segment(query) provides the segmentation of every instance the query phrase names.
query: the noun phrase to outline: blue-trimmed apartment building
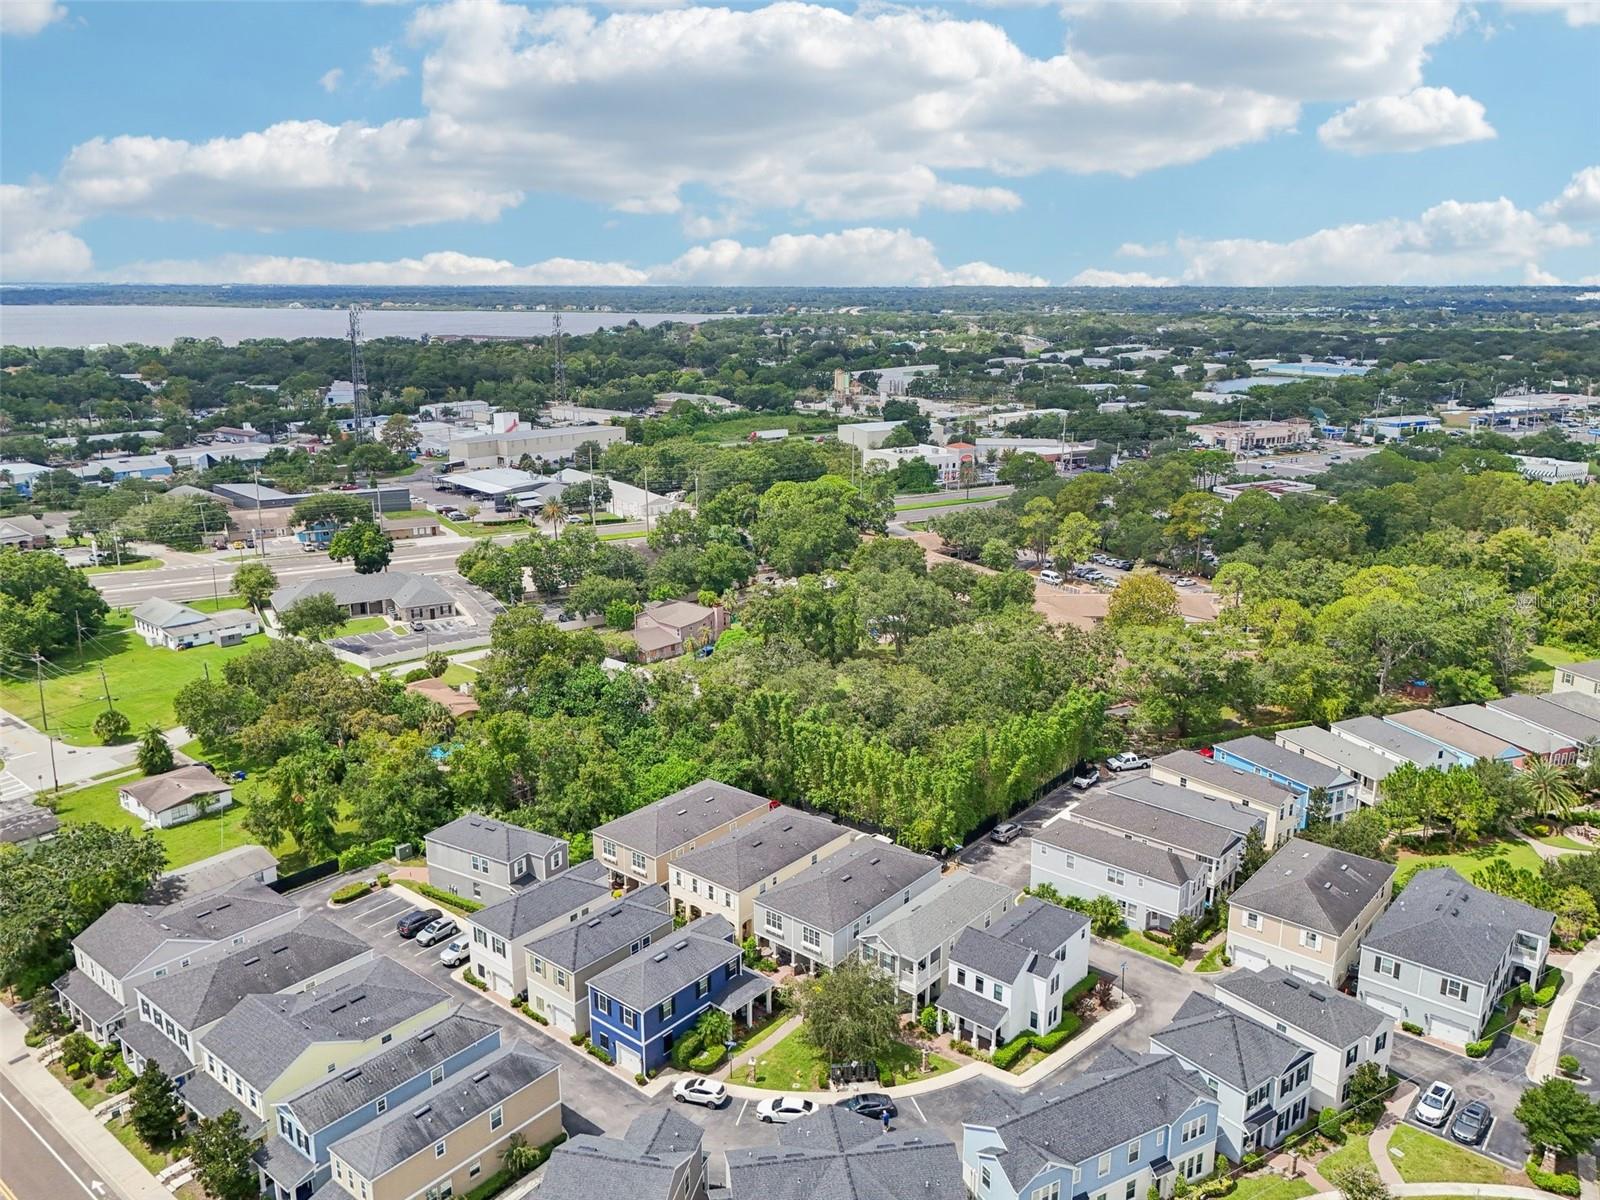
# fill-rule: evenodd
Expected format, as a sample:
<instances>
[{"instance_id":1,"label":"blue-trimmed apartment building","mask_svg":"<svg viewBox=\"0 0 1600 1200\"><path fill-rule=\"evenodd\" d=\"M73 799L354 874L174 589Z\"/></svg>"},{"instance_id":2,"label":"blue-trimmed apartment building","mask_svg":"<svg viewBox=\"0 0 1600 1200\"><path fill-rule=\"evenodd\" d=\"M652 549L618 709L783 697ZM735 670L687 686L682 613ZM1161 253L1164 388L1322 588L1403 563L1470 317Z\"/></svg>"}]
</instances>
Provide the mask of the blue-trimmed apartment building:
<instances>
[{"instance_id":1,"label":"blue-trimmed apartment building","mask_svg":"<svg viewBox=\"0 0 1600 1200\"><path fill-rule=\"evenodd\" d=\"M963 1125L962 1149L963 1181L976 1200L1014 1200L1047 1197L1051 1200L1145 1200L1153 1184L1162 1197L1171 1197L1178 1177L1194 1182L1208 1175L1216 1165L1219 1123L1218 1102L1201 1076L1169 1055L1139 1055L1114 1048L1097 1059L1087 1073L1059 1087L1032 1093L996 1090Z\"/></svg>"},{"instance_id":2,"label":"blue-trimmed apartment building","mask_svg":"<svg viewBox=\"0 0 1600 1200\"><path fill-rule=\"evenodd\" d=\"M1213 758L1216 762L1261 776L1290 791L1297 798L1292 828L1303 829L1307 821L1306 797L1313 788L1323 788L1327 793L1331 810L1335 812L1353 811L1358 805L1356 780L1346 772L1324 764L1257 736L1251 735L1214 745Z\"/></svg>"},{"instance_id":3,"label":"blue-trimmed apartment building","mask_svg":"<svg viewBox=\"0 0 1600 1200\"><path fill-rule=\"evenodd\" d=\"M666 1064L676 1041L692 1032L702 1014L713 1006L731 1013L742 1012L748 1024L756 1000L764 997L770 1007L771 980L743 969L741 948L735 943L733 925L715 914L689 923L643 952L627 958L589 980L590 1037L626 1072L645 1073Z\"/></svg>"}]
</instances>

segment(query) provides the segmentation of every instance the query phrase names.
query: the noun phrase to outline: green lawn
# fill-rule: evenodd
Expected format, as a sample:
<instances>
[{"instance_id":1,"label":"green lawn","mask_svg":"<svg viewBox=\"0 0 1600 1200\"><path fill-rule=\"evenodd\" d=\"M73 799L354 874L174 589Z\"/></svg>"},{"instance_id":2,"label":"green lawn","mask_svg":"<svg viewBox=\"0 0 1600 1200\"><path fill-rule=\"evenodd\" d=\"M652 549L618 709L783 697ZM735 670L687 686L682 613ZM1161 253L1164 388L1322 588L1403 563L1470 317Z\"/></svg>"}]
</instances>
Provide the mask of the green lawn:
<instances>
[{"instance_id":1,"label":"green lawn","mask_svg":"<svg viewBox=\"0 0 1600 1200\"><path fill-rule=\"evenodd\" d=\"M840 423L839 418L808 414L796 414L781 416L769 414L738 418L707 424L694 431L691 438L697 442L720 443L746 440L755 430L786 428L793 434L821 434L834 432Z\"/></svg>"},{"instance_id":2,"label":"green lawn","mask_svg":"<svg viewBox=\"0 0 1600 1200\"><path fill-rule=\"evenodd\" d=\"M163 1151L155 1151L147 1146L137 1132L123 1117L107 1123L106 1127L144 1166L153 1175L158 1173L186 1154L186 1141L181 1139Z\"/></svg>"},{"instance_id":3,"label":"green lawn","mask_svg":"<svg viewBox=\"0 0 1600 1200\"><path fill-rule=\"evenodd\" d=\"M1330 1179L1330 1173L1360 1167L1372 1168L1373 1164L1368 1147L1368 1139L1366 1134L1351 1132L1345 1145L1336 1148L1326 1155L1316 1164L1318 1172L1326 1179Z\"/></svg>"},{"instance_id":4,"label":"green lawn","mask_svg":"<svg viewBox=\"0 0 1600 1200\"><path fill-rule=\"evenodd\" d=\"M167 729L176 723L171 704L173 695L190 681L263 644L265 635L256 635L233 647L206 646L180 651L148 646L131 631L131 618L120 610L109 617L105 631L85 642L82 657L73 649L44 664L44 695L50 730L71 745L99 745L91 727L96 716L106 708L100 673L102 667L114 706L128 717L135 735L151 724ZM8 674L0 686L0 706L38 727L42 725L36 679Z\"/></svg>"},{"instance_id":5,"label":"green lawn","mask_svg":"<svg viewBox=\"0 0 1600 1200\"><path fill-rule=\"evenodd\" d=\"M1125 947L1176 966L1181 966L1184 960L1165 947L1135 930L1130 930L1113 939Z\"/></svg>"},{"instance_id":6,"label":"green lawn","mask_svg":"<svg viewBox=\"0 0 1600 1200\"><path fill-rule=\"evenodd\" d=\"M908 511L928 509L979 503L993 499L993 496L983 495L972 497L958 496L922 501L922 500L895 505L897 511Z\"/></svg>"},{"instance_id":7,"label":"green lawn","mask_svg":"<svg viewBox=\"0 0 1600 1200\"><path fill-rule=\"evenodd\" d=\"M94 575L156 569L163 565L162 560L152 557L129 560L125 559L121 564L114 563L83 568L85 575Z\"/></svg>"},{"instance_id":8,"label":"green lawn","mask_svg":"<svg viewBox=\"0 0 1600 1200\"><path fill-rule=\"evenodd\" d=\"M1227 944L1225 940L1208 950L1196 967L1197 973L1210 973L1222 970L1224 965L1222 959L1226 952Z\"/></svg>"},{"instance_id":9,"label":"green lawn","mask_svg":"<svg viewBox=\"0 0 1600 1200\"><path fill-rule=\"evenodd\" d=\"M1299 1200L1314 1193L1315 1189L1303 1179L1290 1180L1264 1173L1239 1179L1233 1192L1234 1200Z\"/></svg>"},{"instance_id":10,"label":"green lawn","mask_svg":"<svg viewBox=\"0 0 1600 1200\"><path fill-rule=\"evenodd\" d=\"M1390 1142L1391 1158L1402 1177L1407 1183L1456 1182L1499 1184L1506 1182L1507 1171L1499 1165L1486 1157L1409 1126L1402 1125L1395 1130Z\"/></svg>"},{"instance_id":11,"label":"green lawn","mask_svg":"<svg viewBox=\"0 0 1600 1200\"><path fill-rule=\"evenodd\" d=\"M240 610L246 607L245 601L240 597L229 594L224 589L219 596L208 596L183 600L185 605L203 613L214 613L227 610Z\"/></svg>"},{"instance_id":12,"label":"green lawn","mask_svg":"<svg viewBox=\"0 0 1600 1200\"><path fill-rule=\"evenodd\" d=\"M484 537L504 533L528 533L531 528L526 521L520 520L485 524L474 521L458 521L439 515L438 519L441 525L462 536L475 537Z\"/></svg>"},{"instance_id":13,"label":"green lawn","mask_svg":"<svg viewBox=\"0 0 1600 1200\"><path fill-rule=\"evenodd\" d=\"M755 1086L780 1091L817 1090L820 1072L826 1069L827 1062L809 1040L802 1025L776 1043L763 1047L759 1055ZM897 1043L895 1049L881 1060L894 1071L897 1078L920 1067L920 1052L909 1045ZM915 1078L926 1078L956 1069L955 1062L936 1054L930 1054L929 1062L932 1069L927 1077L919 1074ZM735 1082L748 1083L744 1073L736 1070Z\"/></svg>"},{"instance_id":14,"label":"green lawn","mask_svg":"<svg viewBox=\"0 0 1600 1200\"><path fill-rule=\"evenodd\" d=\"M1398 865L1401 871L1420 861L1424 862L1427 868L1451 866L1465 878L1470 881L1474 873L1496 860L1502 860L1512 867L1539 874L1542 861L1532 847L1520 839L1486 843L1474 848L1453 853L1421 854L1406 850L1400 852Z\"/></svg>"},{"instance_id":15,"label":"green lawn","mask_svg":"<svg viewBox=\"0 0 1600 1200\"><path fill-rule=\"evenodd\" d=\"M90 1072L76 1079L67 1074L58 1061L48 1067L50 1072L73 1096L84 1107L91 1110L109 1098L109 1094L103 1090L103 1084L108 1081L98 1079Z\"/></svg>"},{"instance_id":16,"label":"green lawn","mask_svg":"<svg viewBox=\"0 0 1600 1200\"><path fill-rule=\"evenodd\" d=\"M390 628L391 623L384 616L365 616L347 620L339 629L334 636L345 636L357 634L382 631Z\"/></svg>"},{"instance_id":17,"label":"green lawn","mask_svg":"<svg viewBox=\"0 0 1600 1200\"><path fill-rule=\"evenodd\" d=\"M452 662L441 677L442 681L452 686L457 687L464 683L470 683L478 677L478 671L469 665Z\"/></svg>"},{"instance_id":18,"label":"green lawn","mask_svg":"<svg viewBox=\"0 0 1600 1200\"><path fill-rule=\"evenodd\" d=\"M741 1036L736 1037L737 1043L732 1052L731 1057L735 1062L741 1057L749 1055L751 1048L765 1039L774 1028L793 1015L794 1010L778 1007L770 1017L757 1016L754 1025Z\"/></svg>"},{"instance_id":19,"label":"green lawn","mask_svg":"<svg viewBox=\"0 0 1600 1200\"><path fill-rule=\"evenodd\" d=\"M1538 693L1549 692L1552 682L1552 673L1555 668L1583 660L1589 656L1550 645L1535 644L1529 648L1528 669L1516 679L1517 690Z\"/></svg>"},{"instance_id":20,"label":"green lawn","mask_svg":"<svg viewBox=\"0 0 1600 1200\"><path fill-rule=\"evenodd\" d=\"M1579 841L1566 835L1551 835L1537 840L1550 847L1563 850L1585 852L1594 848L1591 844Z\"/></svg>"}]
</instances>

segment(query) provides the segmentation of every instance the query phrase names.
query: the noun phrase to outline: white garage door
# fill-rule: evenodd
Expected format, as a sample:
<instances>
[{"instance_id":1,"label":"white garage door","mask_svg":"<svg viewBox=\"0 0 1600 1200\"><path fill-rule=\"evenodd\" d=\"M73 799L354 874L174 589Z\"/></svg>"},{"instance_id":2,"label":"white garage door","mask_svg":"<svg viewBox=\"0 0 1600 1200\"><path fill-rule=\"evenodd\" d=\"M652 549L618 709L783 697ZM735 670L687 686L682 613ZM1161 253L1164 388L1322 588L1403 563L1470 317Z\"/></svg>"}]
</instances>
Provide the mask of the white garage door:
<instances>
[{"instance_id":1,"label":"white garage door","mask_svg":"<svg viewBox=\"0 0 1600 1200\"><path fill-rule=\"evenodd\" d=\"M1466 1027L1437 1017L1430 1016L1427 1026L1429 1036L1456 1044L1464 1044L1473 1039L1473 1032Z\"/></svg>"},{"instance_id":2,"label":"white garage door","mask_svg":"<svg viewBox=\"0 0 1600 1200\"><path fill-rule=\"evenodd\" d=\"M1362 993L1359 998L1370 1007L1392 1018L1397 1021L1403 1019L1403 1009L1400 1003L1380 995L1368 993Z\"/></svg>"},{"instance_id":3,"label":"white garage door","mask_svg":"<svg viewBox=\"0 0 1600 1200\"><path fill-rule=\"evenodd\" d=\"M1259 971L1264 969L1270 964L1266 956L1254 950L1241 946L1234 946L1230 955L1234 965L1252 971Z\"/></svg>"},{"instance_id":4,"label":"white garage door","mask_svg":"<svg viewBox=\"0 0 1600 1200\"><path fill-rule=\"evenodd\" d=\"M638 1074L643 1072L643 1064L641 1056L636 1049L618 1042L616 1044L618 1066L627 1074Z\"/></svg>"}]
</instances>

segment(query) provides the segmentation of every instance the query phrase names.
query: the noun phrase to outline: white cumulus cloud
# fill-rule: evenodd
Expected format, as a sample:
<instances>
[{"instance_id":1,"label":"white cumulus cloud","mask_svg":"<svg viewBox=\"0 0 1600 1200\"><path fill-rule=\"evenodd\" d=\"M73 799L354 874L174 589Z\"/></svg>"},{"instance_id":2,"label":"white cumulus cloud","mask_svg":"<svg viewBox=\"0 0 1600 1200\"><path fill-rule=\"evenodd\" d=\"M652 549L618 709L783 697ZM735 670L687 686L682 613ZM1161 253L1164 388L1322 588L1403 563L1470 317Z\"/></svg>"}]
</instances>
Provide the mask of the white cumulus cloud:
<instances>
[{"instance_id":1,"label":"white cumulus cloud","mask_svg":"<svg viewBox=\"0 0 1600 1200\"><path fill-rule=\"evenodd\" d=\"M1170 246L1164 242L1145 244L1134 242L1124 242L1116 249L1115 254L1120 257L1141 258L1155 258L1167 256L1171 251Z\"/></svg>"},{"instance_id":2,"label":"white cumulus cloud","mask_svg":"<svg viewBox=\"0 0 1600 1200\"><path fill-rule=\"evenodd\" d=\"M1503 7L1514 14L1521 12L1560 14L1568 26L1577 27L1600 24L1600 0L1501 0Z\"/></svg>"},{"instance_id":3,"label":"white cumulus cloud","mask_svg":"<svg viewBox=\"0 0 1600 1200\"><path fill-rule=\"evenodd\" d=\"M1071 286L1094 287L1145 287L1172 286L1176 281L1167 277L1154 275L1146 272L1124 272L1093 268L1089 268L1079 272L1068 281Z\"/></svg>"},{"instance_id":4,"label":"white cumulus cloud","mask_svg":"<svg viewBox=\"0 0 1600 1200\"><path fill-rule=\"evenodd\" d=\"M1600 165L1587 167L1577 172L1557 197L1541 208L1541 212L1556 220L1571 222L1587 222L1600 220Z\"/></svg>"},{"instance_id":5,"label":"white cumulus cloud","mask_svg":"<svg viewBox=\"0 0 1600 1200\"><path fill-rule=\"evenodd\" d=\"M77 223L76 217L58 207L48 187L0 184L0 280L12 282L72 280L83 276L93 266L89 245L70 231Z\"/></svg>"},{"instance_id":6,"label":"white cumulus cloud","mask_svg":"<svg viewBox=\"0 0 1600 1200\"><path fill-rule=\"evenodd\" d=\"M395 59L392 48L386 45L373 48L371 52L368 69L370 73L379 84L388 84L406 76L410 73L409 68Z\"/></svg>"},{"instance_id":7,"label":"white cumulus cloud","mask_svg":"<svg viewBox=\"0 0 1600 1200\"><path fill-rule=\"evenodd\" d=\"M1404 94L1365 99L1337 113L1317 129L1320 140L1331 149L1357 155L1412 151L1495 138L1496 132L1486 119L1484 106L1472 97L1458 94L1448 87L1418 87Z\"/></svg>"},{"instance_id":8,"label":"white cumulus cloud","mask_svg":"<svg viewBox=\"0 0 1600 1200\"><path fill-rule=\"evenodd\" d=\"M35 35L50 25L64 18L67 14L65 7L53 0L0 0L0 34L24 37Z\"/></svg>"},{"instance_id":9,"label":"white cumulus cloud","mask_svg":"<svg viewBox=\"0 0 1600 1200\"><path fill-rule=\"evenodd\" d=\"M341 83L344 73L342 68L335 67L324 73L319 79L319 84L327 93L332 93L337 90Z\"/></svg>"}]
</instances>

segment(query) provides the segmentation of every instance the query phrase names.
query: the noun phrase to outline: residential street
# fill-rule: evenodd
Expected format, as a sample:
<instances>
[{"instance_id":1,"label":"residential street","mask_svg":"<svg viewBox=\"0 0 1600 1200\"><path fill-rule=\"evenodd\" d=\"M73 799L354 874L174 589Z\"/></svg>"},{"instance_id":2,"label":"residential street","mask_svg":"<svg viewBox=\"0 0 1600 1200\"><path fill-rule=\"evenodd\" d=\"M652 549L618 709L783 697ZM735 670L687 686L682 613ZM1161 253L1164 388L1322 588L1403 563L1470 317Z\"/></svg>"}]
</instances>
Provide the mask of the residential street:
<instances>
[{"instance_id":1,"label":"residential street","mask_svg":"<svg viewBox=\"0 0 1600 1200\"><path fill-rule=\"evenodd\" d=\"M10 1080L0 1075L0 1183L9 1191L8 1200L72 1200L83 1195L95 1200L124 1196L113 1180L102 1181L92 1168Z\"/></svg>"}]
</instances>

